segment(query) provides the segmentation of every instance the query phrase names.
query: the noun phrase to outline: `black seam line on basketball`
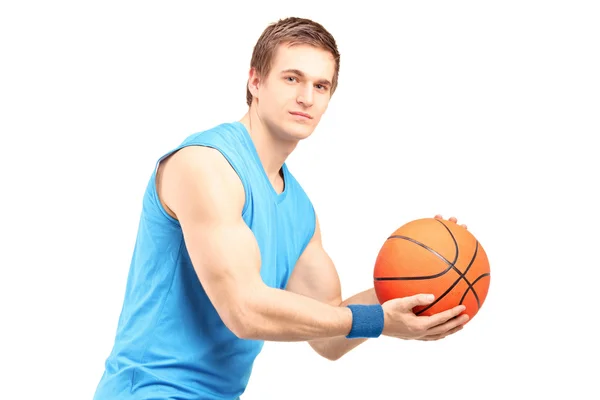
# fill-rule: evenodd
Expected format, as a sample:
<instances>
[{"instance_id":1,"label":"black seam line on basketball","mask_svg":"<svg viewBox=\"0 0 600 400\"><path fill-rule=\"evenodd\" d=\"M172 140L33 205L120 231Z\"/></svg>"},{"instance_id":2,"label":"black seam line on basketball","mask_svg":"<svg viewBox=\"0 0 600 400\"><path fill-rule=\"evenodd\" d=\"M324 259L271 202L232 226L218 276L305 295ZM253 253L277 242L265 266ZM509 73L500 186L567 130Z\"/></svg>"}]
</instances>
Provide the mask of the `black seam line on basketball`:
<instances>
[{"instance_id":1,"label":"black seam line on basketball","mask_svg":"<svg viewBox=\"0 0 600 400\"><path fill-rule=\"evenodd\" d=\"M426 276L404 277L374 277L374 280L378 281L399 280L415 280L434 279L443 275L449 271L449 270L453 269L460 275L458 276L463 276L468 285L470 282L464 276L460 270L455 267L456 262L458 257L458 245L454 237L448 228L442 223L447 230L450 234L455 244L456 251L455 258L453 262L451 262L444 257L433 249L422 243L412 238L400 235L392 235L387 239L403 239L409 241L422 247L429 251L439 258L448 265L448 268L437 274L433 275Z\"/></svg>"},{"instance_id":2,"label":"black seam line on basketball","mask_svg":"<svg viewBox=\"0 0 600 400\"><path fill-rule=\"evenodd\" d=\"M468 286L468 287L463 295L463 300L469 290L472 290L475 297L478 305L478 310L480 307L480 303L479 298L472 285L466 277L466 273L467 273L477 253L477 247L476 247L472 262L466 269L463 273L455 267L456 261L458 258L459 253L459 249L457 241L455 237L452 232L445 223L438 219L437 221L444 226L450 235L455 245L456 251L455 261L453 263L453 269L464 279ZM458 303L462 305L462 300Z\"/></svg>"},{"instance_id":3,"label":"black seam line on basketball","mask_svg":"<svg viewBox=\"0 0 600 400\"><path fill-rule=\"evenodd\" d=\"M444 223L440 220L436 219L437 223L438 222L447 230L451 237L454 243L455 247L455 255L454 259L452 263L453 267L455 265L458 259L459 253L459 247L457 242L456 239L451 231L446 225L445 223Z\"/></svg>"},{"instance_id":4,"label":"black seam line on basketball","mask_svg":"<svg viewBox=\"0 0 600 400\"><path fill-rule=\"evenodd\" d=\"M443 225L450 235L455 244L456 252L455 262L453 263L453 267L458 274L463 278L468 285L468 287L462 297L464 299L470 289L472 291L476 299L478 306L478 310L480 307L480 302L479 297L473 287L473 286L466 277L466 275L472 264L477 254L479 243L478 245L478 241L476 245L475 253L471 262L468 266L463 273L455 267L456 261L458 257L459 249L457 241L452 232L445 223L440 220L436 220ZM458 303L462 305L462 300Z\"/></svg>"},{"instance_id":5,"label":"black seam line on basketball","mask_svg":"<svg viewBox=\"0 0 600 400\"><path fill-rule=\"evenodd\" d=\"M422 247L429 251L439 258L447 264L448 264L448 268L441 272L434 275L423 276L409 277L377 277L373 278L377 281L396 280L416 280L433 279L439 277L443 275L452 269L453 265L443 256L437 252L433 249L422 243L418 241L408 237L399 235L393 235L388 238L388 240L393 239L401 239L409 241Z\"/></svg>"},{"instance_id":6,"label":"black seam line on basketball","mask_svg":"<svg viewBox=\"0 0 600 400\"><path fill-rule=\"evenodd\" d=\"M471 287L476 298L478 306L478 310L480 308L480 304L479 299L471 284L465 279L462 274L447 290L430 304L414 314L419 315L427 310L432 307L443 298L463 279L466 281L469 286L465 292L466 294ZM466 274L474 262L475 259L478 252L479 243L476 241L476 246L474 254L465 271L465 275ZM462 304L462 300L461 302L458 304Z\"/></svg>"},{"instance_id":7,"label":"black seam line on basketball","mask_svg":"<svg viewBox=\"0 0 600 400\"><path fill-rule=\"evenodd\" d=\"M490 273L485 273L479 276L473 281L472 286L474 286L478 281L487 276L490 276ZM466 290L463 295L461 299L459 304L462 304L468 292L468 290ZM473 291L475 295L478 302L478 308L480 308L479 300L477 295L473 288Z\"/></svg>"},{"instance_id":8,"label":"black seam line on basketball","mask_svg":"<svg viewBox=\"0 0 600 400\"><path fill-rule=\"evenodd\" d=\"M399 235L393 235L387 238L389 239L395 239L397 238L406 240L416 244L422 247L431 252L447 264L449 265L449 268L435 275L430 276L412 277L402 277L404 278L391 277L375 278L375 280L410 280L433 279L443 275L453 268L461 276L461 272L455 267L456 262L458 258L459 252L458 244L454 236L447 226L441 221L436 219L449 233L454 243L455 247L455 256L453 261L451 262L443 256L434 250L423 243L411 238L405 236Z\"/></svg>"}]
</instances>

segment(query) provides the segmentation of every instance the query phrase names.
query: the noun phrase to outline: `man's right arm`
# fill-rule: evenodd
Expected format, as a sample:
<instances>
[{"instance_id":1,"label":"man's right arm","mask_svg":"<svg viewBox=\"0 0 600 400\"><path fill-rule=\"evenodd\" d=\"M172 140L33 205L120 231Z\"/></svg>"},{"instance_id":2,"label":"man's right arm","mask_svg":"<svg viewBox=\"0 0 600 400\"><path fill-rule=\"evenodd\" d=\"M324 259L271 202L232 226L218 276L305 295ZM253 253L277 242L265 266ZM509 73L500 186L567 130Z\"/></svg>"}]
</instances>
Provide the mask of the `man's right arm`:
<instances>
[{"instance_id":1,"label":"man's right arm","mask_svg":"<svg viewBox=\"0 0 600 400\"><path fill-rule=\"evenodd\" d=\"M301 341L345 335L351 331L352 313L347 307L335 307L305 296L269 287L262 280L260 274L261 260L258 245L252 232L242 218L245 195L241 180L227 161L217 150L200 146L191 146L180 150L162 163L159 170L158 191L162 202L175 216L181 225L187 249L196 272L207 294L226 326L240 338L276 341Z\"/></svg>"}]
</instances>

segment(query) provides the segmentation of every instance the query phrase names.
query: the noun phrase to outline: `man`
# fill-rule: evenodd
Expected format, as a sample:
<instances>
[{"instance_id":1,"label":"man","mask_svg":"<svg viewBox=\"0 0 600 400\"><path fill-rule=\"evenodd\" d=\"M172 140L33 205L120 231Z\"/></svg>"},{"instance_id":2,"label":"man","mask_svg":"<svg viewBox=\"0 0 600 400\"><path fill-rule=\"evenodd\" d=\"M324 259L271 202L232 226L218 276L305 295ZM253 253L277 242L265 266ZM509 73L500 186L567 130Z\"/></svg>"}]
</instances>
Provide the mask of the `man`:
<instances>
[{"instance_id":1,"label":"man","mask_svg":"<svg viewBox=\"0 0 600 400\"><path fill-rule=\"evenodd\" d=\"M412 308L433 301L426 294L379 304L371 288L342 302L338 274L322 245L318 219L310 201L284 162L300 140L309 137L321 119L337 86L339 55L334 38L320 25L307 19L289 18L268 26L257 42L252 58L247 89L248 113L239 121L227 123L187 137L181 145L160 158L147 188L123 306L114 345L94 399L237 399L244 393L254 361L265 341L306 341L321 355L334 361L369 338L384 335L406 339L437 340L460 329L467 319L461 306L430 317L413 315Z\"/></svg>"}]
</instances>

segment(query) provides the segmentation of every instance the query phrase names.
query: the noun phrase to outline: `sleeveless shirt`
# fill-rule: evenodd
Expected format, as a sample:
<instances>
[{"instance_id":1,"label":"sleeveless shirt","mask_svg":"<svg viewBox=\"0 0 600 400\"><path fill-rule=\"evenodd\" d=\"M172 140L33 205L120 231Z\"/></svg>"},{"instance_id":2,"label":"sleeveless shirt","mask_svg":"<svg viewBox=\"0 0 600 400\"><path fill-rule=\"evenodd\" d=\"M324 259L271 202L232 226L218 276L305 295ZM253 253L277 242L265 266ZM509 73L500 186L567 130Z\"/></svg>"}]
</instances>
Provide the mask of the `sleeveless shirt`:
<instances>
[{"instance_id":1,"label":"sleeveless shirt","mask_svg":"<svg viewBox=\"0 0 600 400\"><path fill-rule=\"evenodd\" d=\"M225 326L207 296L191 262L179 223L166 212L158 199L155 182L158 164L166 157L185 146L208 146L217 150L226 158L242 182L245 193L245 202L242 213L243 219L255 236L260 250L261 264L260 274L265 284L274 288L285 289L294 265L312 237L315 227L315 215L311 202L286 165L282 166L284 189L279 195L274 189L266 174L249 133L241 122L230 122L188 136L181 144L158 159L144 193L137 235L129 270L123 304L112 350L105 362L105 369L95 393L94 400L163 399L198 400L237 399L243 394L249 380L254 360L263 347L263 341L240 339Z\"/></svg>"}]
</instances>

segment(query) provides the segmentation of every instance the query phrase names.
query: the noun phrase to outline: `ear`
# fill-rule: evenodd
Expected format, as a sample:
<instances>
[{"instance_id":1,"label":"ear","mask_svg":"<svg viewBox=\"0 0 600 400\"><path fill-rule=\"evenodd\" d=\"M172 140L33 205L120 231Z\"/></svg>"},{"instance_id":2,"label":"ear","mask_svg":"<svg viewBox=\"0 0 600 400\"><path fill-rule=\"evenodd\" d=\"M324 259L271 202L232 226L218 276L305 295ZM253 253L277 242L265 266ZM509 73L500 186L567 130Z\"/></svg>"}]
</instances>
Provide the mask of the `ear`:
<instances>
[{"instance_id":1,"label":"ear","mask_svg":"<svg viewBox=\"0 0 600 400\"><path fill-rule=\"evenodd\" d=\"M258 89L260 82L260 78L255 68L253 67L249 70L248 89L249 90L253 97L258 98Z\"/></svg>"}]
</instances>

